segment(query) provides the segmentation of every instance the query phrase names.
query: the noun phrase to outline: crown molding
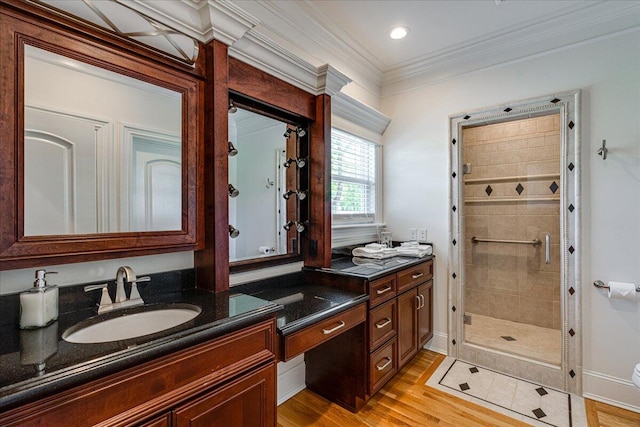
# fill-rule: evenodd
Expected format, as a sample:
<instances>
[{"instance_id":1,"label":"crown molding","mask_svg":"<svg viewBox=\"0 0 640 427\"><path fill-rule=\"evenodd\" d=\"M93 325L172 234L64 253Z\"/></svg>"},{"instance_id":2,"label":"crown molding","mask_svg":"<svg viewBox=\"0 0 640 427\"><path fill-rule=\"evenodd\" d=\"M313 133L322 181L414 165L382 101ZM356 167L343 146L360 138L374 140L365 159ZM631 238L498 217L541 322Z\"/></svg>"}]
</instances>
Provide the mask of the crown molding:
<instances>
[{"instance_id":1,"label":"crown molding","mask_svg":"<svg viewBox=\"0 0 640 427\"><path fill-rule=\"evenodd\" d=\"M331 95L340 91L351 79L327 64L319 67L314 66L289 52L270 39L255 30L251 30L229 48L229 55L283 80L314 95L325 93Z\"/></svg>"},{"instance_id":2,"label":"crown molding","mask_svg":"<svg viewBox=\"0 0 640 427\"><path fill-rule=\"evenodd\" d=\"M500 32L495 32L473 42L462 43L408 63L399 64L385 72L381 86L381 96L384 97L404 92L420 86L431 84L474 71L533 56L560 48L566 48L573 45L638 28L638 15L640 11L640 2L621 2L613 4L606 2L597 4L556 16L546 17L523 27L515 26Z\"/></svg>"},{"instance_id":3,"label":"crown molding","mask_svg":"<svg viewBox=\"0 0 640 427\"><path fill-rule=\"evenodd\" d=\"M382 135L390 123L391 118L359 101L343 93L337 93L331 99L332 114L345 120L372 131L380 135Z\"/></svg>"},{"instance_id":4,"label":"crown molding","mask_svg":"<svg viewBox=\"0 0 640 427\"><path fill-rule=\"evenodd\" d=\"M327 64L321 66L317 68L318 76L318 85L317 83L318 94L321 93L327 94L332 97L340 92L343 87L353 81L349 77Z\"/></svg>"}]
</instances>

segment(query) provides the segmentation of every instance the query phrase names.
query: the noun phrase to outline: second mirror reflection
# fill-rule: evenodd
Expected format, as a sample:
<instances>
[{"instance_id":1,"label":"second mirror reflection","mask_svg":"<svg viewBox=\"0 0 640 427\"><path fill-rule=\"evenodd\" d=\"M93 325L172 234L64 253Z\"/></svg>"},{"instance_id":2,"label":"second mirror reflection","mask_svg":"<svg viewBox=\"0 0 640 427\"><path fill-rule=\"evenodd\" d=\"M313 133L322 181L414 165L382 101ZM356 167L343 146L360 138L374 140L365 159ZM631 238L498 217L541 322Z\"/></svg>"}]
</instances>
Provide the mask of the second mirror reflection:
<instances>
[{"instance_id":1,"label":"second mirror reflection","mask_svg":"<svg viewBox=\"0 0 640 427\"><path fill-rule=\"evenodd\" d=\"M297 146L298 138L286 138L282 136L289 129L296 130L291 124L249 111L235 104L236 113L228 115L229 121L228 137L229 145L229 223L243 232L239 238L230 240L229 249L229 259L233 262L289 254L297 247L294 241L295 234L284 232L283 227L289 220L297 217L297 204L288 202L282 197L287 188L296 188L299 169L306 160L298 158ZM294 196L301 199L306 198L306 193L294 191L286 196ZM297 167L282 167L290 159L289 165L295 163ZM276 249L267 253L260 249L265 247Z\"/></svg>"}]
</instances>

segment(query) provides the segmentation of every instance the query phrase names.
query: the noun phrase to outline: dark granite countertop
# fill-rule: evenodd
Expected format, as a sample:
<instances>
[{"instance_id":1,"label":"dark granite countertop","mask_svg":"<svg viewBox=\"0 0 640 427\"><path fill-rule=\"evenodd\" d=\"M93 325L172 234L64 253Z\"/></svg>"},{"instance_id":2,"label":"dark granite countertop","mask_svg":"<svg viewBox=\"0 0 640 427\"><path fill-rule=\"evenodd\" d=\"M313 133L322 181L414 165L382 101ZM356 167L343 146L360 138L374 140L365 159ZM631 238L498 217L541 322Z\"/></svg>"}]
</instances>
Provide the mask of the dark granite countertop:
<instances>
[{"instance_id":1,"label":"dark granite countertop","mask_svg":"<svg viewBox=\"0 0 640 427\"><path fill-rule=\"evenodd\" d=\"M413 257L404 257L398 256L380 260L375 259L359 258L347 256L332 259L331 268L321 268L316 270L335 274L359 277L369 280L373 280L395 272L405 268L413 266L434 258L433 254L421 258Z\"/></svg>"},{"instance_id":2,"label":"dark granite countertop","mask_svg":"<svg viewBox=\"0 0 640 427\"><path fill-rule=\"evenodd\" d=\"M0 411L130 367L225 334L249 325L268 317L283 309L281 305L234 291L215 294L194 288L193 269L153 275L151 282L138 284L140 292L146 304L164 304L189 303L201 307L202 311L197 317L186 323L162 332L133 339L95 344L75 344L64 341L61 336L65 330L78 322L97 315L95 306L100 297L100 290L84 293L83 286L60 287L60 314L58 320L46 328L27 331L18 330L19 302L18 294L0 297ZM131 309L117 310L124 314ZM39 363L41 370L36 369Z\"/></svg>"},{"instance_id":3,"label":"dark granite countertop","mask_svg":"<svg viewBox=\"0 0 640 427\"><path fill-rule=\"evenodd\" d=\"M368 294L360 294L336 288L316 285L307 282L304 272L300 272L278 277L276 280L272 279L232 287L231 291L240 292L284 306L284 310L278 313L277 324L279 333L285 336L367 301L369 298Z\"/></svg>"}]
</instances>

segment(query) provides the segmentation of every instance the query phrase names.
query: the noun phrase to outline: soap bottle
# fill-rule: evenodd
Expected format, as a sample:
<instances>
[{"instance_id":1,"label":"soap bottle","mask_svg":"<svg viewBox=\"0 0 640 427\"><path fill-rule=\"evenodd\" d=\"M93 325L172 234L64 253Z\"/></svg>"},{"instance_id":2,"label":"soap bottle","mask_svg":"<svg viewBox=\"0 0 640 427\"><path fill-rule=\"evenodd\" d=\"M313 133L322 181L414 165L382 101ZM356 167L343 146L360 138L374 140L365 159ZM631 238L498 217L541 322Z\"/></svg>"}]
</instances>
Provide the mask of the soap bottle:
<instances>
[{"instance_id":1,"label":"soap bottle","mask_svg":"<svg viewBox=\"0 0 640 427\"><path fill-rule=\"evenodd\" d=\"M20 294L20 329L31 329L44 327L58 319L58 300L59 290L56 285L46 285L46 275L56 273L54 272L46 272L46 270L36 270L35 277L34 286Z\"/></svg>"}]
</instances>

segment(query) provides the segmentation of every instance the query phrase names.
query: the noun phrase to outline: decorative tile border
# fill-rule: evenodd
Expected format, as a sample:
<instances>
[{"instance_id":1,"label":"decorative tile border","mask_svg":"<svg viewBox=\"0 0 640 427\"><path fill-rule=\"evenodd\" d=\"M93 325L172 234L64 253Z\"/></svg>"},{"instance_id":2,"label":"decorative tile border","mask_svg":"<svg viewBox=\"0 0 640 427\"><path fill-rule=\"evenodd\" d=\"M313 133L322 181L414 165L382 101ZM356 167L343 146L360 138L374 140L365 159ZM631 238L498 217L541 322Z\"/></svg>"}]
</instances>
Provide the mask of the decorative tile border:
<instances>
[{"instance_id":1,"label":"decorative tile border","mask_svg":"<svg viewBox=\"0 0 640 427\"><path fill-rule=\"evenodd\" d=\"M427 381L426 385L508 416L533 426L548 427L582 427L587 425L584 401L581 397L517 378L461 361L451 357L447 357Z\"/></svg>"}]
</instances>

